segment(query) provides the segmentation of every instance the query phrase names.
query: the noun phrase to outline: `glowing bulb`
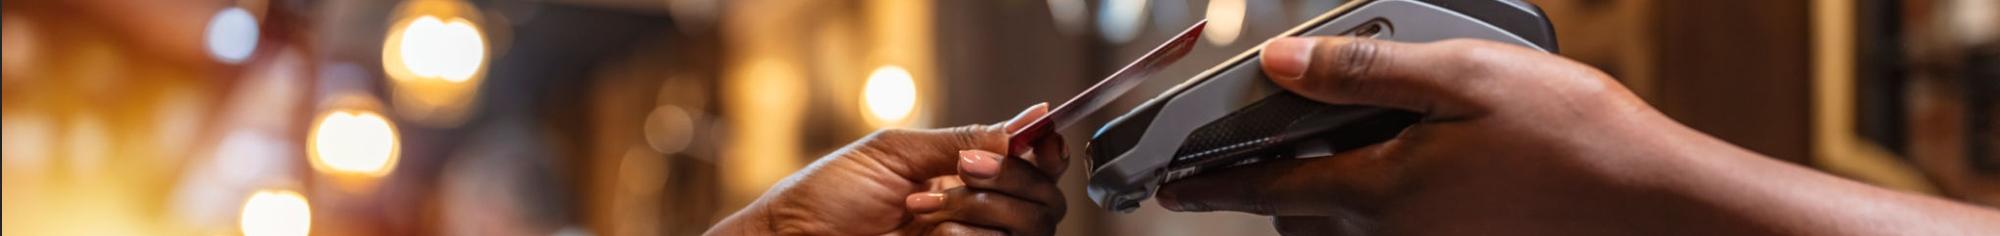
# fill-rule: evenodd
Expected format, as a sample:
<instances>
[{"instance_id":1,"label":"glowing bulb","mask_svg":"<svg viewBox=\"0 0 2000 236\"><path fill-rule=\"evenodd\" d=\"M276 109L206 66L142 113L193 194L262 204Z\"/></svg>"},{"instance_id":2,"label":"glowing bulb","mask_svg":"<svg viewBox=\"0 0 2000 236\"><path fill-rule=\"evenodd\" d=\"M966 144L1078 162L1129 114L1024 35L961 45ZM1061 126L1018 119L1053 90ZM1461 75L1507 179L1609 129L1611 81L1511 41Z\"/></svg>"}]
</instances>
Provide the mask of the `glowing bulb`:
<instances>
[{"instance_id":1,"label":"glowing bulb","mask_svg":"<svg viewBox=\"0 0 2000 236\"><path fill-rule=\"evenodd\" d=\"M306 199L297 192L282 190L261 190L256 192L245 201L240 214L239 226L243 234L247 236L298 236L307 235L310 230L311 222L311 209Z\"/></svg>"},{"instance_id":2,"label":"glowing bulb","mask_svg":"<svg viewBox=\"0 0 2000 236\"><path fill-rule=\"evenodd\" d=\"M864 87L864 95L865 108L878 125L892 125L900 123L910 115L914 109L917 101L916 87L909 71L897 66L885 66L875 70L866 81Z\"/></svg>"},{"instance_id":3,"label":"glowing bulb","mask_svg":"<svg viewBox=\"0 0 2000 236\"><path fill-rule=\"evenodd\" d=\"M244 9L236 7L230 7L219 12L211 18L205 30L206 46L211 55L222 62L232 64L239 63L249 57L257 47L259 34L258 24L254 16Z\"/></svg>"},{"instance_id":4,"label":"glowing bulb","mask_svg":"<svg viewBox=\"0 0 2000 236\"><path fill-rule=\"evenodd\" d=\"M1231 44L1240 34L1244 26L1243 22L1247 9L1245 0L1211 0L1206 11L1206 17L1209 21L1207 29L1203 31L1204 36L1214 45L1222 46Z\"/></svg>"},{"instance_id":5,"label":"glowing bulb","mask_svg":"<svg viewBox=\"0 0 2000 236\"><path fill-rule=\"evenodd\" d=\"M486 43L478 28L470 22L456 17L448 22L433 16L421 16L402 29L397 55L405 68L418 77L429 78L438 78L453 82L463 82L473 77L480 69L485 59Z\"/></svg>"},{"instance_id":6,"label":"glowing bulb","mask_svg":"<svg viewBox=\"0 0 2000 236\"><path fill-rule=\"evenodd\" d=\"M348 174L358 174L366 176L382 176L390 172L396 163L399 153L399 142L395 127L383 115L366 111L335 111L325 114L312 128L309 142L313 166L324 172Z\"/></svg>"}]
</instances>

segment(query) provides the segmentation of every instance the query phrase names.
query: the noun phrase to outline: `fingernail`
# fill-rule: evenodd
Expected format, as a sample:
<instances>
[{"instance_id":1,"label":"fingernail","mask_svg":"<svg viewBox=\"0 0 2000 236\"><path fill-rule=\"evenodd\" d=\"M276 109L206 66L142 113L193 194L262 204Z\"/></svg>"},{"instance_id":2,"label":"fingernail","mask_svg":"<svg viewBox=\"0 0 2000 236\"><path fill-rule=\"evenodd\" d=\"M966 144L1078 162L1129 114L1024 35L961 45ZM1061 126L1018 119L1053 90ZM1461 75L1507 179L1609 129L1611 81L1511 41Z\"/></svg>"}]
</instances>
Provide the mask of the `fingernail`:
<instances>
[{"instance_id":1,"label":"fingernail","mask_svg":"<svg viewBox=\"0 0 2000 236\"><path fill-rule=\"evenodd\" d=\"M1039 111L1047 110L1049 105L1047 102L1041 102L1031 106L1025 109L1016 115L1012 120L1019 122L1023 120L1030 120L1025 118Z\"/></svg>"},{"instance_id":2,"label":"fingernail","mask_svg":"<svg viewBox=\"0 0 2000 236\"><path fill-rule=\"evenodd\" d=\"M1000 169L1000 162L1002 157L996 154L985 152L970 150L963 150L958 153L961 159L960 168L964 175L980 179L986 179L996 176Z\"/></svg>"},{"instance_id":3,"label":"fingernail","mask_svg":"<svg viewBox=\"0 0 2000 236\"><path fill-rule=\"evenodd\" d=\"M945 194L934 192L926 192L924 193L913 194L906 197L906 207L910 212L917 213L923 213L935 211L939 209L943 206L945 199Z\"/></svg>"},{"instance_id":4,"label":"fingernail","mask_svg":"<svg viewBox=\"0 0 2000 236\"><path fill-rule=\"evenodd\" d=\"M1265 46L1261 58L1268 75L1282 79L1296 79L1302 77L1309 66L1313 51L1316 44L1314 40L1303 38L1281 38L1272 41Z\"/></svg>"}]
</instances>

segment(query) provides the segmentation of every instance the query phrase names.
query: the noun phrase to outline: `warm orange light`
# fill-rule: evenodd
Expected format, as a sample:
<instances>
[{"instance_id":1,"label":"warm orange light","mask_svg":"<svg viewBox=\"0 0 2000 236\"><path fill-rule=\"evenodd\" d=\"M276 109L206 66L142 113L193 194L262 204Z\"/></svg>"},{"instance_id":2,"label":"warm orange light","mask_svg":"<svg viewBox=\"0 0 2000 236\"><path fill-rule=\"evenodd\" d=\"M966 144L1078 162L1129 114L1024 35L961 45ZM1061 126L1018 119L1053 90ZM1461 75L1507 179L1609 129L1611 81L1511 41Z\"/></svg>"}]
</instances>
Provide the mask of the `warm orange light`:
<instances>
[{"instance_id":1,"label":"warm orange light","mask_svg":"<svg viewBox=\"0 0 2000 236\"><path fill-rule=\"evenodd\" d=\"M393 39L401 41L393 54L400 59L401 65L417 78L432 78L455 82L465 82L475 75L482 66L486 58L486 42L479 30L473 23L461 18L456 18L445 21L433 16L420 16L401 29L401 37Z\"/></svg>"},{"instance_id":2,"label":"warm orange light","mask_svg":"<svg viewBox=\"0 0 2000 236\"><path fill-rule=\"evenodd\" d=\"M372 111L352 109L330 111L324 114L313 124L309 140L309 146L312 164L315 169L327 173L356 175L374 177L386 175L393 170L399 155L399 140L395 126L383 116Z\"/></svg>"},{"instance_id":3,"label":"warm orange light","mask_svg":"<svg viewBox=\"0 0 2000 236\"><path fill-rule=\"evenodd\" d=\"M453 0L411 0L403 3L391 16L392 22L383 43L381 58L384 73L390 78L393 106L399 117L417 124L438 127L456 126L472 106L475 100L493 51L482 25L479 11L463 1Z\"/></svg>"},{"instance_id":4,"label":"warm orange light","mask_svg":"<svg viewBox=\"0 0 2000 236\"><path fill-rule=\"evenodd\" d=\"M305 197L294 191L282 190L260 190L251 195L244 203L240 215L239 226L244 236L303 236L309 233L312 219L310 207Z\"/></svg>"},{"instance_id":5,"label":"warm orange light","mask_svg":"<svg viewBox=\"0 0 2000 236\"><path fill-rule=\"evenodd\" d=\"M870 121L879 126L895 126L904 123L911 115L915 109L918 101L917 89L913 77L910 72L898 66L889 65L878 68L868 77L865 83L863 93L863 106Z\"/></svg>"}]
</instances>

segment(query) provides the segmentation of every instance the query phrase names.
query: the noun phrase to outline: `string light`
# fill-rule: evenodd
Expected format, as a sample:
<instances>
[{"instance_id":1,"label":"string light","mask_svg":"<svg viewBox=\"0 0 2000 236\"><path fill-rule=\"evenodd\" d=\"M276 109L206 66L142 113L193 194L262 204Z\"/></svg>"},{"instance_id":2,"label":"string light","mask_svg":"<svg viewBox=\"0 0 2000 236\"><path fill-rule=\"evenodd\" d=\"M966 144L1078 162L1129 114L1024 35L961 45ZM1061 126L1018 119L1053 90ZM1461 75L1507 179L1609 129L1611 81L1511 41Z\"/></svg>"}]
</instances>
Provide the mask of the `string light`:
<instances>
[{"instance_id":1,"label":"string light","mask_svg":"<svg viewBox=\"0 0 2000 236\"><path fill-rule=\"evenodd\" d=\"M906 70L898 66L891 65L878 68L871 73L864 85L863 104L870 121L878 126L893 126L901 124L913 113L918 98L913 76Z\"/></svg>"},{"instance_id":2,"label":"string light","mask_svg":"<svg viewBox=\"0 0 2000 236\"><path fill-rule=\"evenodd\" d=\"M244 203L240 215L239 226L244 236L303 236L309 233L311 225L311 209L306 199L297 192L285 190L260 190L251 195Z\"/></svg>"},{"instance_id":3,"label":"string light","mask_svg":"<svg viewBox=\"0 0 2000 236\"><path fill-rule=\"evenodd\" d=\"M390 173L397 162L400 147L396 129L386 118L375 112L356 109L341 109L324 113L313 125L309 139L309 147L312 164L315 169L328 173L377 177Z\"/></svg>"},{"instance_id":4,"label":"string light","mask_svg":"<svg viewBox=\"0 0 2000 236\"><path fill-rule=\"evenodd\" d=\"M446 22L433 16L423 16L414 20L403 30L397 55L401 60L401 64L417 77L441 79L452 82L464 82L472 77L480 68L484 62L486 50L485 41L476 27L464 19L456 19Z\"/></svg>"},{"instance_id":5,"label":"string light","mask_svg":"<svg viewBox=\"0 0 2000 236\"><path fill-rule=\"evenodd\" d=\"M451 127L460 123L476 98L492 53L488 36L481 26L481 12L461 0L413 0L402 3L391 17L392 24L383 42L381 58L384 73L390 78L393 106L398 116L418 124L436 127Z\"/></svg>"}]
</instances>

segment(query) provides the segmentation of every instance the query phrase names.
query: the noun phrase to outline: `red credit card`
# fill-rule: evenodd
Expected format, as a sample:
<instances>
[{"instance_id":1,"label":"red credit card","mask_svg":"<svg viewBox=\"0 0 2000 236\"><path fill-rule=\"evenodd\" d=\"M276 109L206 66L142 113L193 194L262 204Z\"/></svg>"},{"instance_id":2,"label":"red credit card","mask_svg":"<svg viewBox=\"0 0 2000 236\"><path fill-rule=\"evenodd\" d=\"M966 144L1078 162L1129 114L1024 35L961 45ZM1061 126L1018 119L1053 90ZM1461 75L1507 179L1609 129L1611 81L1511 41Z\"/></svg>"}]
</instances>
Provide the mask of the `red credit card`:
<instances>
[{"instance_id":1,"label":"red credit card","mask_svg":"<svg viewBox=\"0 0 2000 236\"><path fill-rule=\"evenodd\" d=\"M1101 108L1122 94L1130 90L1150 75L1157 72L1188 54L1196 43L1205 25L1206 19L1196 23L1173 38L1133 62L1050 111L1047 115L1010 134L1009 145L1009 153L1018 156L1028 151L1035 143L1058 130L1073 125L1089 114Z\"/></svg>"}]
</instances>

